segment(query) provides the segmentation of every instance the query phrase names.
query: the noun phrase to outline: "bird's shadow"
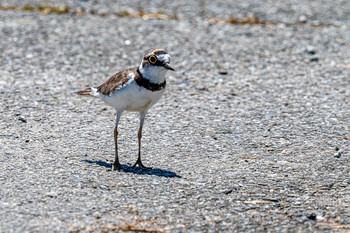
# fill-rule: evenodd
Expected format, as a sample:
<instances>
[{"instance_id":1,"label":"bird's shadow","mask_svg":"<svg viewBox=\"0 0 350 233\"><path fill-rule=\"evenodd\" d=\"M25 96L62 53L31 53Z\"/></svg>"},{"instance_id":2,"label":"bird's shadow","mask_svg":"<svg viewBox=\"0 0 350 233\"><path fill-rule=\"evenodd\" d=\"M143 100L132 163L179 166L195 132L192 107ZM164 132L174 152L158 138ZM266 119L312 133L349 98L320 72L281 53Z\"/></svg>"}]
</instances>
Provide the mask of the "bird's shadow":
<instances>
[{"instance_id":1,"label":"bird's shadow","mask_svg":"<svg viewBox=\"0 0 350 233\"><path fill-rule=\"evenodd\" d=\"M174 172L157 168L145 169L137 167L133 167L125 164L123 165L122 166L123 170L122 168L121 172L137 174L144 175L152 175L161 177L176 178L183 178L179 175L178 175ZM111 169L112 169L112 164L104 161L98 160L93 161L91 160L82 160L85 162L90 164L94 164Z\"/></svg>"}]
</instances>

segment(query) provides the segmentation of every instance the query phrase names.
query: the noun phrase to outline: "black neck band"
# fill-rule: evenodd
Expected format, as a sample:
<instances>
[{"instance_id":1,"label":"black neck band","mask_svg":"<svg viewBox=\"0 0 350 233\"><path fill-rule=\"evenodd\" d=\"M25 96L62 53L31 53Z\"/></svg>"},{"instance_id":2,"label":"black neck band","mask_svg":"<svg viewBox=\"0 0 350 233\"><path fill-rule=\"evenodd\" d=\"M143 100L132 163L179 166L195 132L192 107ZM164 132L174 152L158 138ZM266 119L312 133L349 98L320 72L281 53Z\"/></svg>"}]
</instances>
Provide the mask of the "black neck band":
<instances>
[{"instance_id":1,"label":"black neck band","mask_svg":"<svg viewBox=\"0 0 350 233\"><path fill-rule=\"evenodd\" d=\"M143 76L139 70L139 68L138 67L137 71L140 77L141 78L135 79L135 80L138 85L143 87L147 89L148 90L152 91L152 92L161 90L165 88L166 86L166 80L162 83L158 84L152 83L148 80L144 78L143 77Z\"/></svg>"}]
</instances>

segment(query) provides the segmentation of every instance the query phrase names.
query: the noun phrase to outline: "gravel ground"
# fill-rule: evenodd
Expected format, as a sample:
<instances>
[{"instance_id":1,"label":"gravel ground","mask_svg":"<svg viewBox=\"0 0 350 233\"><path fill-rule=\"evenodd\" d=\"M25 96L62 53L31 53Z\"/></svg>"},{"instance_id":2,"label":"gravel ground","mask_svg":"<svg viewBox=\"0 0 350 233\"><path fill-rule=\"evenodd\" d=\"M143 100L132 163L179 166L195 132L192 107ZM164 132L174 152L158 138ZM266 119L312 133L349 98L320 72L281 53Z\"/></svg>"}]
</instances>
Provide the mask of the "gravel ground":
<instances>
[{"instance_id":1,"label":"gravel ground","mask_svg":"<svg viewBox=\"0 0 350 233\"><path fill-rule=\"evenodd\" d=\"M135 1L54 1L35 1L3 0L1 6L34 5L68 5L71 12L61 15L53 14L45 15L37 11L7 10L0 11L0 128L0 232L89 232L126 231L173 232L317 232L346 231L350 229L350 46L350 2L346 0L324 1L222 1L151 1L147 6ZM154 170L129 169L125 172L111 172L114 155L113 138L114 110L97 99L77 96L73 92L90 85L98 85L115 72L138 64L145 50L156 47L166 48L172 55L172 65L177 71L169 74L167 90L160 102L151 109L146 120L143 135L143 162ZM128 113L123 115L120 125L120 162L126 166L136 162L138 114ZM123 11L153 13L162 12L178 19L163 20L114 15ZM212 18L228 19L232 17L242 18L256 16L268 25L216 23Z\"/></svg>"}]
</instances>

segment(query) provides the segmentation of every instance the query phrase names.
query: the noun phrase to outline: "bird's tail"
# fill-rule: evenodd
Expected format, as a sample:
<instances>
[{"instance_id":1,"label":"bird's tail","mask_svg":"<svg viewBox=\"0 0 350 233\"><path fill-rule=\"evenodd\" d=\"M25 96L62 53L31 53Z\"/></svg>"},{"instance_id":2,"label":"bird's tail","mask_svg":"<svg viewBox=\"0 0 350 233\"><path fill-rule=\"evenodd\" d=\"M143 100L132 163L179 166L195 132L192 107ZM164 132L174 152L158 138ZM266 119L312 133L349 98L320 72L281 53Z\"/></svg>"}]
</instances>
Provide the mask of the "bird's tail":
<instances>
[{"instance_id":1,"label":"bird's tail","mask_svg":"<svg viewBox=\"0 0 350 233\"><path fill-rule=\"evenodd\" d=\"M85 89L75 92L77 93L75 94L86 96L94 96L92 92L92 88L90 87Z\"/></svg>"}]
</instances>

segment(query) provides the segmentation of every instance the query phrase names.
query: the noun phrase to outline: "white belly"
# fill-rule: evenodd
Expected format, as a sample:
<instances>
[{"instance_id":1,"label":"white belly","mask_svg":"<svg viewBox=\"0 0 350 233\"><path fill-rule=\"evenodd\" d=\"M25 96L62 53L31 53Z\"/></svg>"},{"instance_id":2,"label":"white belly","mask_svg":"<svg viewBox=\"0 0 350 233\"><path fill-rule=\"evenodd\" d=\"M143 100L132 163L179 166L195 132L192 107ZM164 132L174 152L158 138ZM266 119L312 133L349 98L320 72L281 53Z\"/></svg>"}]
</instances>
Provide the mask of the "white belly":
<instances>
[{"instance_id":1,"label":"white belly","mask_svg":"<svg viewBox=\"0 0 350 233\"><path fill-rule=\"evenodd\" d=\"M137 85L135 81L134 81L129 84L119 89L114 93L112 93L108 96L104 96L100 95L99 97L105 102L116 109L118 111L130 111L141 112L147 110L153 106L157 102L158 102L164 92L164 88L163 90L153 92Z\"/></svg>"}]
</instances>

